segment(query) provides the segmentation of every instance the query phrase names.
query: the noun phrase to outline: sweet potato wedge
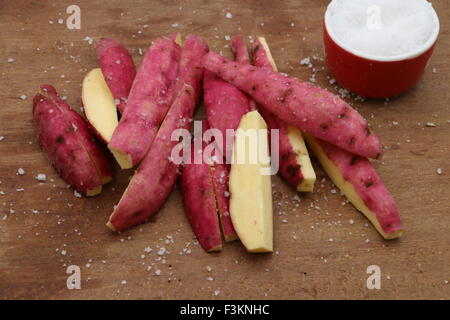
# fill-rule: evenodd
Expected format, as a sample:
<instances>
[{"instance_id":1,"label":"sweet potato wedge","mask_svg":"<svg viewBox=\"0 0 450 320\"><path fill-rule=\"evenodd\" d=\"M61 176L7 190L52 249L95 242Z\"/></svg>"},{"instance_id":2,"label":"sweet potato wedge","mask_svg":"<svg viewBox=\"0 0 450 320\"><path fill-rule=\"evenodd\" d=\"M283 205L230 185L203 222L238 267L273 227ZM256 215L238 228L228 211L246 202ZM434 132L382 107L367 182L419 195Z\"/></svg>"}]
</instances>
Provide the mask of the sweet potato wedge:
<instances>
[{"instance_id":1,"label":"sweet potato wedge","mask_svg":"<svg viewBox=\"0 0 450 320\"><path fill-rule=\"evenodd\" d=\"M375 169L367 158L361 157L350 153L335 146L306 134L305 139L324 169L335 184L355 207L366 216L380 234L386 239L392 239L400 237L403 231L399 213L395 201L381 180Z\"/></svg>"},{"instance_id":2,"label":"sweet potato wedge","mask_svg":"<svg viewBox=\"0 0 450 320\"><path fill-rule=\"evenodd\" d=\"M171 192L178 176L179 165L171 161L171 153L174 146L178 144L178 141L171 141L171 134L178 129L189 129L191 125L196 103L197 94L194 88L200 88L203 72L201 68L201 60L207 49L206 44L198 42L198 46L191 46L183 47L180 63L180 73L177 78L175 98L165 118L149 151L137 170L118 205L112 214L107 224L110 229L120 231L143 222L153 216L162 206ZM190 41L201 41L198 37Z\"/></svg>"},{"instance_id":3,"label":"sweet potato wedge","mask_svg":"<svg viewBox=\"0 0 450 320\"><path fill-rule=\"evenodd\" d=\"M97 58L106 82L116 102L117 107L122 114L125 109L128 96L136 74L136 69L132 58L125 46L116 40L108 38L101 38L98 42L96 48Z\"/></svg>"},{"instance_id":4,"label":"sweet potato wedge","mask_svg":"<svg viewBox=\"0 0 450 320\"><path fill-rule=\"evenodd\" d=\"M79 114L78 114L58 96L54 87L48 85L44 85L40 87L40 92L34 97L33 114L40 144L55 169L65 182L72 186L75 190L84 195L89 196L93 196L99 194L102 189L102 185L110 181L112 177L113 172L107 156L94 139L86 124Z\"/></svg>"},{"instance_id":5,"label":"sweet potato wedge","mask_svg":"<svg viewBox=\"0 0 450 320\"><path fill-rule=\"evenodd\" d=\"M122 169L131 168L138 164L144 158L153 142L161 123L166 115L174 96L176 78L178 74L178 69L180 57L180 48L172 39L164 38L158 38L150 47L142 62L131 89L125 111L122 116L108 146L118 162Z\"/></svg>"},{"instance_id":6,"label":"sweet potato wedge","mask_svg":"<svg viewBox=\"0 0 450 320\"><path fill-rule=\"evenodd\" d=\"M233 149L233 154L230 174L229 185L231 195L230 202L230 213L234 228L245 248L250 252L273 252L273 223L272 192L271 175L264 174L270 167L270 163L264 163L264 158L269 158L269 149L267 136L267 127L263 119L257 111L251 111L242 117L237 131ZM266 130L265 135L258 134L261 130ZM256 140L250 138L255 131Z\"/></svg>"},{"instance_id":7,"label":"sweet potato wedge","mask_svg":"<svg viewBox=\"0 0 450 320\"><path fill-rule=\"evenodd\" d=\"M238 237L232 223L230 212L229 203L230 198L229 185L229 178L230 166L225 164L221 164L215 163L211 168L213 178L213 182L214 188L217 204L217 209L221 226L222 231L225 241L230 242L238 239Z\"/></svg>"},{"instance_id":8,"label":"sweet potato wedge","mask_svg":"<svg viewBox=\"0 0 450 320\"><path fill-rule=\"evenodd\" d=\"M180 178L180 189L182 196L183 204L186 215L199 242L205 251L209 252L222 250L222 241L221 232L218 215L215 187L213 181L213 173L211 165L204 161L197 163L194 162L194 153L196 152L195 143L192 141L191 150L191 159L182 166ZM202 154L205 147L205 142L201 140L202 150ZM207 126L204 120L203 127Z\"/></svg>"},{"instance_id":9,"label":"sweet potato wedge","mask_svg":"<svg viewBox=\"0 0 450 320\"><path fill-rule=\"evenodd\" d=\"M312 192L313 190L316 177L301 131L283 121L267 110L260 108L260 112L267 124L270 130L279 129L279 152L280 156L279 161L279 172L285 180L300 192ZM254 42L252 46L253 57L255 66L277 71L276 65L266 41L264 37L258 37Z\"/></svg>"},{"instance_id":10,"label":"sweet potato wedge","mask_svg":"<svg viewBox=\"0 0 450 320\"><path fill-rule=\"evenodd\" d=\"M359 113L337 96L313 85L271 70L256 67L232 62L213 52L209 52L204 58L203 65L206 69L250 95L256 102L285 122L294 126L305 132L338 146L345 150L365 157L376 158L382 157L382 146L377 136L370 131L367 123Z\"/></svg>"},{"instance_id":11,"label":"sweet potato wedge","mask_svg":"<svg viewBox=\"0 0 450 320\"><path fill-rule=\"evenodd\" d=\"M249 110L249 100L247 96L237 88L221 79L211 72L205 70L203 85L204 91L203 101L204 101L206 113L206 117L211 128L215 128L220 130L224 139L223 143L218 145L223 156L229 158L231 155L231 148L232 146L231 139L228 139L228 145L226 144L227 140L227 129L237 129L240 120Z\"/></svg>"},{"instance_id":12,"label":"sweet potato wedge","mask_svg":"<svg viewBox=\"0 0 450 320\"><path fill-rule=\"evenodd\" d=\"M102 142L107 144L111 139L113 133L118 124L118 118L117 109L113 95L108 87L100 68L96 68L88 72L83 81L82 88L82 96L83 108L86 119L92 131Z\"/></svg>"}]
</instances>

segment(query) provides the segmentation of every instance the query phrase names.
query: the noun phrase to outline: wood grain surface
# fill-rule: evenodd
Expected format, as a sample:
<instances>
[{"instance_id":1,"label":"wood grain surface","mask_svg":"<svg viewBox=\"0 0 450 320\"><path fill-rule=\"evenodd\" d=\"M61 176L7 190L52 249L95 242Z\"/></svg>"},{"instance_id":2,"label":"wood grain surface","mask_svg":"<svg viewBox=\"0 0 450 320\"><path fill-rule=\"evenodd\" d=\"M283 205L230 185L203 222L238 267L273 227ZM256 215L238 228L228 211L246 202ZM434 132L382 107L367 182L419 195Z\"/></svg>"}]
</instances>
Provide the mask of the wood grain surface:
<instances>
[{"instance_id":1,"label":"wood grain surface","mask_svg":"<svg viewBox=\"0 0 450 320\"><path fill-rule=\"evenodd\" d=\"M336 93L323 62L322 26L327 0L249 1L168 1L111 1L50 1L0 0L0 135L5 137L0 143L0 247L0 298L5 299L302 299L450 299L450 210L449 206L450 144L450 3L445 0L432 1L440 17L441 31L438 44L424 76L414 89L395 99L358 101L351 97L347 98L369 121L388 149L382 161L375 161L374 165L397 201L405 228L404 236L398 241L384 241L366 219L341 197L318 164L314 162L318 177L315 193L298 195L278 177L274 177L274 224L275 252L271 254L248 254L239 242L226 244L221 254L207 254L198 245L184 214L178 190L174 191L166 205L152 221L119 234L111 233L104 225L126 186L132 171L117 171L116 176L99 197L78 199L57 175L40 149L35 134L31 113L32 99L40 84L53 84L77 111L81 105L81 81L88 70L97 66L94 46L88 42L105 36L119 39L130 49L137 65L153 38L177 31L198 34L206 39L211 49L229 54L228 37L240 32L246 36L266 36L280 70L308 81L314 72L312 68L300 64L301 58L317 56L312 60L318 84ZM81 30L66 29L66 7L75 3L81 7ZM82 290L68 290L66 268L70 265L81 266ZM369 290L366 286L369 265L379 265L382 273L381 290ZM34 177L39 173L46 173L47 181L40 184ZM16 174L19 168L26 170L23 176Z\"/></svg>"}]
</instances>

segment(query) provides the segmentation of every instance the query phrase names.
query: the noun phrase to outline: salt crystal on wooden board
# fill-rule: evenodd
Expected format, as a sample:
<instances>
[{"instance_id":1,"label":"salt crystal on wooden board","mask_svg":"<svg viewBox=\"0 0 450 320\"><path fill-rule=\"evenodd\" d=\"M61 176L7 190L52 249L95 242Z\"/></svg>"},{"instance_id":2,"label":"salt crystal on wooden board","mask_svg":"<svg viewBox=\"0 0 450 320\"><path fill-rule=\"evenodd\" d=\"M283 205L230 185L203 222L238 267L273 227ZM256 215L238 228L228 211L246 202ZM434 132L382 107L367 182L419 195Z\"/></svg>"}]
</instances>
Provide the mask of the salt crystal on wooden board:
<instances>
[{"instance_id":1,"label":"salt crystal on wooden board","mask_svg":"<svg viewBox=\"0 0 450 320\"><path fill-rule=\"evenodd\" d=\"M413 53L421 48L436 35L439 30L439 23L435 12L431 4L425 0L337 0L333 0L328 7L326 18L326 25L331 37L344 47L355 51L365 56L389 58Z\"/></svg>"}]
</instances>

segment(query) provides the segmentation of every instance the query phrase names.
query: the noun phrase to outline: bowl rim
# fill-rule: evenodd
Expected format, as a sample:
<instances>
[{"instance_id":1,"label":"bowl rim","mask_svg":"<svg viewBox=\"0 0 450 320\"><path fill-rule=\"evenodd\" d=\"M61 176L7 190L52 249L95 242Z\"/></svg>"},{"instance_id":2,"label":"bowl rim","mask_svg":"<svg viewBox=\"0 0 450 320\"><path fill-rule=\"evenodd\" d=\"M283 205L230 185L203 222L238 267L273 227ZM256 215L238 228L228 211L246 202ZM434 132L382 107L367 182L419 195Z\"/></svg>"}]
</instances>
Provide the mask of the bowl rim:
<instances>
[{"instance_id":1,"label":"bowl rim","mask_svg":"<svg viewBox=\"0 0 450 320\"><path fill-rule=\"evenodd\" d=\"M345 45L337 39L332 29L328 26L327 22L329 19L331 8L333 4L336 0L332 0L327 7L325 14L324 20L324 24L326 31L330 37L338 46L347 51L359 57L375 61L388 62L400 61L415 58L421 55L426 52L436 43L440 30L440 23L439 18L433 6L430 4L432 10L432 14L436 27L433 31L431 35L425 43L419 48L411 52L405 54L393 56L379 56L365 53Z\"/></svg>"}]
</instances>

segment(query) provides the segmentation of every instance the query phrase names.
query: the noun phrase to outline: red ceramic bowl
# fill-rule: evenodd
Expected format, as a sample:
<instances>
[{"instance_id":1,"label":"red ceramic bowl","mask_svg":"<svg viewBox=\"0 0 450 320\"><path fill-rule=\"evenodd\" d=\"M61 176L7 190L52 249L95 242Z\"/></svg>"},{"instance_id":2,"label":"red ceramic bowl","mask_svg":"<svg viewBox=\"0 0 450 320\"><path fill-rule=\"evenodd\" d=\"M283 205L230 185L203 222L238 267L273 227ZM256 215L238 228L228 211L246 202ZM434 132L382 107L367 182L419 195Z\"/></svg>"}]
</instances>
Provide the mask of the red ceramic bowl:
<instances>
[{"instance_id":1,"label":"red ceramic bowl","mask_svg":"<svg viewBox=\"0 0 450 320\"><path fill-rule=\"evenodd\" d=\"M409 54L392 58L384 58L374 57L356 52L350 48L346 48L337 41L332 31L327 28L327 12L325 15L324 28L324 44L326 63L330 72L339 84L350 91L359 95L371 98L385 98L395 96L403 93L415 85L423 74L428 61L432 54L437 38L439 31L438 27L436 31L423 47L416 51ZM439 26L437 15L436 18Z\"/></svg>"}]
</instances>

